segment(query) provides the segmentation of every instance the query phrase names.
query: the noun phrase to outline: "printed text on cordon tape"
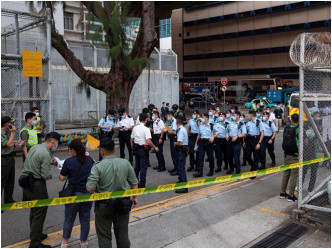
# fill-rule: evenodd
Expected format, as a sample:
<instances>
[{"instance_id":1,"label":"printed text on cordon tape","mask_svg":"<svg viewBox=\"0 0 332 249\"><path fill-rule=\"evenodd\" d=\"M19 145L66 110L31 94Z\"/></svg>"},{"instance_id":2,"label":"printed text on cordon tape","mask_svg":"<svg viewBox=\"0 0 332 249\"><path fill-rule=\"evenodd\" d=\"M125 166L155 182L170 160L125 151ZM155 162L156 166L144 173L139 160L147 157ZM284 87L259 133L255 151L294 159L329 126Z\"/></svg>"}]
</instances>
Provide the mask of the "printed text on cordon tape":
<instances>
[{"instance_id":1,"label":"printed text on cordon tape","mask_svg":"<svg viewBox=\"0 0 332 249\"><path fill-rule=\"evenodd\" d=\"M85 195L57 198L36 200L3 204L1 206L1 211L10 210L21 209L39 207L59 205L77 203L81 202L103 200L113 198L125 197L130 196L148 194L162 192L172 191L178 189L189 188L219 183L258 176L261 176L287 170L288 169L298 168L303 166L320 162L326 161L330 159L330 157L326 157L324 158L320 158L303 162L300 162L271 168L231 175L221 176L213 178L201 179L192 181L177 183L156 186L122 191L100 193Z\"/></svg>"}]
</instances>

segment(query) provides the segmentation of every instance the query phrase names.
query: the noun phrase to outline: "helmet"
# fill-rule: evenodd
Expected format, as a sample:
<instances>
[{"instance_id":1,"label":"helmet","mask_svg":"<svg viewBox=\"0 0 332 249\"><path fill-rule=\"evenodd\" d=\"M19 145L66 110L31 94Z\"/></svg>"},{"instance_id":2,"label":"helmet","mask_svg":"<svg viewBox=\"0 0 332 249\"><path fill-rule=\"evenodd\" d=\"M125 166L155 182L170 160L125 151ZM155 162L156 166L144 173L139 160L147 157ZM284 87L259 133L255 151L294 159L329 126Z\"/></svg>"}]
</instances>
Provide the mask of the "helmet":
<instances>
[{"instance_id":1,"label":"helmet","mask_svg":"<svg viewBox=\"0 0 332 249\"><path fill-rule=\"evenodd\" d=\"M173 104L172 107L172 109L176 111L178 109L178 105L177 104Z\"/></svg>"},{"instance_id":2,"label":"helmet","mask_svg":"<svg viewBox=\"0 0 332 249\"><path fill-rule=\"evenodd\" d=\"M182 103L179 105L179 109L183 111L184 111L185 107L185 104Z\"/></svg>"}]
</instances>

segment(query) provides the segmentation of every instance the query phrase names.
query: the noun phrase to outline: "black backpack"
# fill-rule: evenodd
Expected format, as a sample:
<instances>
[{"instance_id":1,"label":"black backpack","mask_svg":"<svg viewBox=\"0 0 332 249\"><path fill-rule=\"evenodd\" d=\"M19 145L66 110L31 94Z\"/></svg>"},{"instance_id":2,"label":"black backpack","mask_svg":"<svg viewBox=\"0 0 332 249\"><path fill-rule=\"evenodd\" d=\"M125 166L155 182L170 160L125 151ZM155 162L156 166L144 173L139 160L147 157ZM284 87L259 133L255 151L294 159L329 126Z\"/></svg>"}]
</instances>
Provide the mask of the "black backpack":
<instances>
[{"instance_id":1,"label":"black backpack","mask_svg":"<svg viewBox=\"0 0 332 249\"><path fill-rule=\"evenodd\" d=\"M298 134L296 134L296 128L297 130L298 126L294 127L289 126L291 125L287 125L284 130L283 137L282 147L286 155L293 155L296 153L298 153L298 147L296 141Z\"/></svg>"}]
</instances>

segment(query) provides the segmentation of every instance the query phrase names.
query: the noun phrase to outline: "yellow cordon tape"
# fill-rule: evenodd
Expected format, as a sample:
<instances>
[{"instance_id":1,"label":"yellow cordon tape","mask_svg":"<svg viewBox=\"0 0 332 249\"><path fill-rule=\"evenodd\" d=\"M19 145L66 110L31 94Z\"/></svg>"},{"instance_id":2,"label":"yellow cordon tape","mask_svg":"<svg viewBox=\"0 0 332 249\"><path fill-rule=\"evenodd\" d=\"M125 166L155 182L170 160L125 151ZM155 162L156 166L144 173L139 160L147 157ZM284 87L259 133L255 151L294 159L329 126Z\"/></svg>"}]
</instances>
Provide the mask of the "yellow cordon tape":
<instances>
[{"instance_id":1,"label":"yellow cordon tape","mask_svg":"<svg viewBox=\"0 0 332 249\"><path fill-rule=\"evenodd\" d=\"M3 211L7 210L24 209L29 208L51 206L84 202L91 201L95 201L109 199L114 198L125 197L148 194L162 192L172 191L177 189L190 188L207 185L214 184L258 176L261 176L271 174L278 172L301 167L307 165L322 162L330 159L332 157L327 157L323 158L320 158L303 162L300 162L271 168L231 175L221 176L213 178L209 178L196 180L185 182L169 184L143 188L120 191L100 193L68 197L47 199L19 202L4 204L1 205L1 210Z\"/></svg>"}]
</instances>

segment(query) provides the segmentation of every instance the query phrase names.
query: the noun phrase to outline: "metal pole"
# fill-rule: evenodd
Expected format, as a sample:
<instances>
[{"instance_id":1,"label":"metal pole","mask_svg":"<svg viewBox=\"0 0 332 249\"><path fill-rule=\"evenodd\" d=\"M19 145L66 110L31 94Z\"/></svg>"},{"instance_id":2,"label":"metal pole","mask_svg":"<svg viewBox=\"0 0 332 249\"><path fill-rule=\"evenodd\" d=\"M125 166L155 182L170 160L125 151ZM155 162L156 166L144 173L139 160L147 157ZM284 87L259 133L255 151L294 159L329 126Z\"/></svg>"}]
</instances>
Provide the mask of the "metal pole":
<instances>
[{"instance_id":1,"label":"metal pole","mask_svg":"<svg viewBox=\"0 0 332 249\"><path fill-rule=\"evenodd\" d=\"M17 50L17 55L21 55L20 44L19 23L18 20L18 14L15 14L15 24L16 32ZM18 63L17 78L18 76L17 87L17 92L18 98L21 98L21 86L22 68L22 63ZM18 117L17 115L18 121L18 125L17 129L20 130L22 127L22 125L23 109L20 104L18 104L17 107L17 111Z\"/></svg>"},{"instance_id":2,"label":"metal pole","mask_svg":"<svg viewBox=\"0 0 332 249\"><path fill-rule=\"evenodd\" d=\"M226 108L225 95L225 90L224 92L224 113L226 113Z\"/></svg>"},{"instance_id":3,"label":"metal pole","mask_svg":"<svg viewBox=\"0 0 332 249\"><path fill-rule=\"evenodd\" d=\"M52 80L51 59L51 20L50 9L47 9L46 12L47 17L46 28L47 43L48 63L48 71L49 97L49 111L48 116L49 128L49 132L55 130L55 122L53 118L54 111L53 108L52 83L51 78Z\"/></svg>"},{"instance_id":4,"label":"metal pole","mask_svg":"<svg viewBox=\"0 0 332 249\"><path fill-rule=\"evenodd\" d=\"M300 81L299 88L299 136L299 162L303 162L303 142L304 127L303 113L304 115L303 108L303 102L302 97L303 99L304 83L304 72L302 67L300 67L299 70L299 77ZM299 167L299 182L298 203L298 208L301 208L302 200L302 193L303 183L302 179L303 173L303 167ZM304 62L304 58L305 40L305 35L301 33L301 39L300 58L301 62Z\"/></svg>"},{"instance_id":5,"label":"metal pole","mask_svg":"<svg viewBox=\"0 0 332 249\"><path fill-rule=\"evenodd\" d=\"M150 61L149 59L148 73L148 104L150 104Z\"/></svg>"}]
</instances>

